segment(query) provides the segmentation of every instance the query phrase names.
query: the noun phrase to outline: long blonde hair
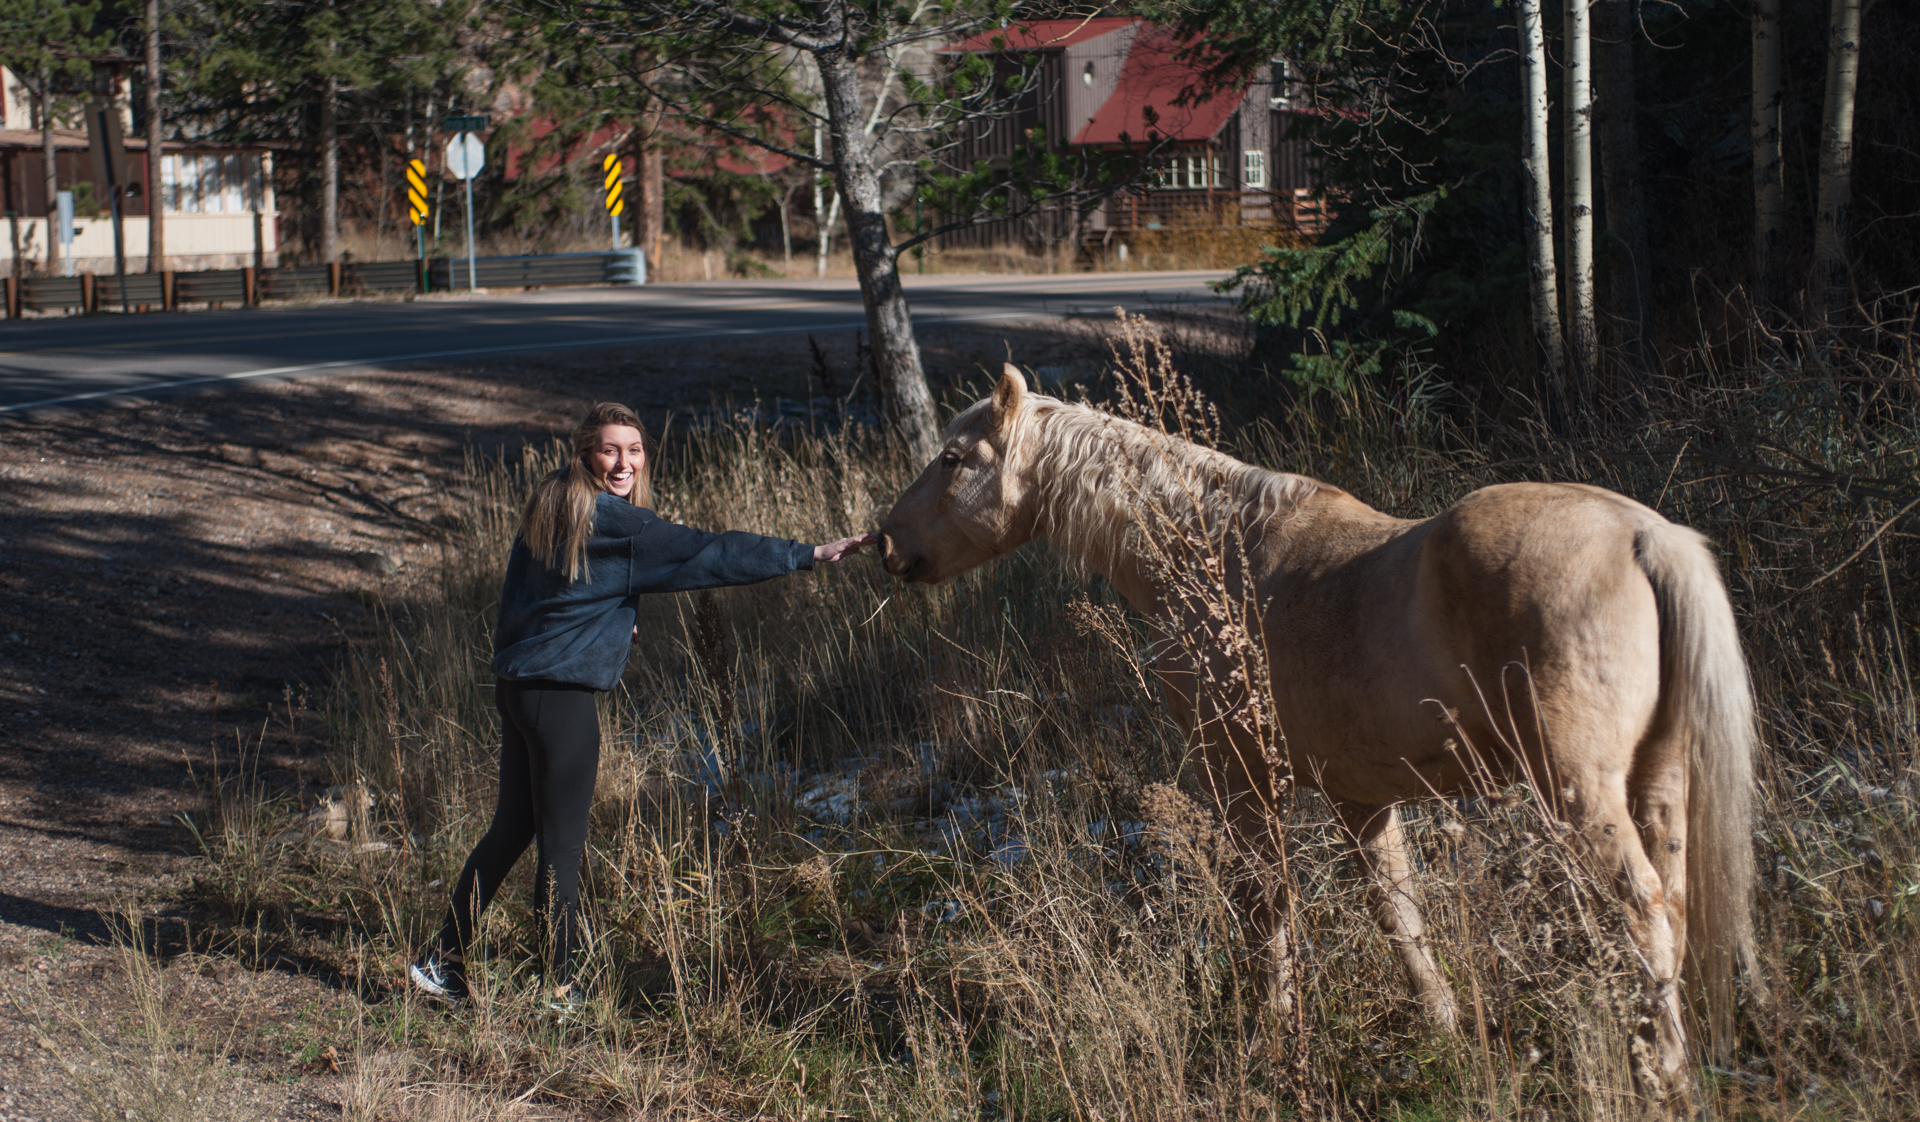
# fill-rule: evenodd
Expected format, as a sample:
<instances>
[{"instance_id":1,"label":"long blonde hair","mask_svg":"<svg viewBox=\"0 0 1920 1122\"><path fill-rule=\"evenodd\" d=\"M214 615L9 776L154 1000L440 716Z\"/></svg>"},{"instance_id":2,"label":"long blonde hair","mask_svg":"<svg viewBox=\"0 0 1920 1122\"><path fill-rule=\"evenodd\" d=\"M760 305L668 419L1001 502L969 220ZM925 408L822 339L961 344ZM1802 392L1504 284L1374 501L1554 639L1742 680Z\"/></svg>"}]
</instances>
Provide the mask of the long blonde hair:
<instances>
[{"instance_id":1,"label":"long blonde hair","mask_svg":"<svg viewBox=\"0 0 1920 1122\"><path fill-rule=\"evenodd\" d=\"M639 417L626 406L611 402L596 402L572 433L572 453L566 464L550 473L535 486L523 510L520 535L534 557L548 569L566 568L569 581L587 578L586 546L590 537L596 500L604 490L588 463L588 456L598 447L601 431L608 426L626 426L639 430L647 454L627 500L640 507L650 503L651 440Z\"/></svg>"}]
</instances>

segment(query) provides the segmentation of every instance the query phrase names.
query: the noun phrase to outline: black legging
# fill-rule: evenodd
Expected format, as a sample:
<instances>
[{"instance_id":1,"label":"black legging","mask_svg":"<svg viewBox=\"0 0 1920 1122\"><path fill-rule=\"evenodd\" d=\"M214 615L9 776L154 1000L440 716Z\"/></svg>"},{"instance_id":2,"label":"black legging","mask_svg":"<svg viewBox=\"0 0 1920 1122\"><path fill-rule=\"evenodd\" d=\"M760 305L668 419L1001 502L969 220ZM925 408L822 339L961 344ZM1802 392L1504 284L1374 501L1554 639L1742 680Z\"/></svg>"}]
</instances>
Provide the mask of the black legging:
<instances>
[{"instance_id":1,"label":"black legging","mask_svg":"<svg viewBox=\"0 0 1920 1122\"><path fill-rule=\"evenodd\" d=\"M556 986L570 982L570 955L576 944L579 876L597 770L600 735L592 688L547 680L498 680L495 694L503 729L498 800L490 828L469 857L457 883L451 907L437 941L443 951L460 953L471 943L476 922L529 842L538 841L534 910L543 936L551 939L546 948L549 981Z\"/></svg>"}]
</instances>

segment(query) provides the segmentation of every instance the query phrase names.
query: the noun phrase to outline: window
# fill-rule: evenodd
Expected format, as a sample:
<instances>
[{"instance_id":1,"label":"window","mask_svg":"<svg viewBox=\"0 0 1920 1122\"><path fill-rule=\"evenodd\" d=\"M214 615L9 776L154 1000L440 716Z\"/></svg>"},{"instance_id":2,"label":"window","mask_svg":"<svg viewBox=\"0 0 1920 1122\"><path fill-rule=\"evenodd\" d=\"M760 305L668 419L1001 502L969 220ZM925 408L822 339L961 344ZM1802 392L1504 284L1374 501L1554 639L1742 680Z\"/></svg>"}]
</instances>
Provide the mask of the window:
<instances>
[{"instance_id":1,"label":"window","mask_svg":"<svg viewBox=\"0 0 1920 1122\"><path fill-rule=\"evenodd\" d=\"M1159 189L1192 190L1224 187L1218 155L1203 150L1170 157L1151 172L1149 178L1150 185Z\"/></svg>"},{"instance_id":2,"label":"window","mask_svg":"<svg viewBox=\"0 0 1920 1122\"><path fill-rule=\"evenodd\" d=\"M262 157L255 153L170 154L162 159L162 192L164 211L175 213L246 213L264 209L264 185L262 179Z\"/></svg>"},{"instance_id":3,"label":"window","mask_svg":"<svg viewBox=\"0 0 1920 1122\"><path fill-rule=\"evenodd\" d=\"M1245 150L1243 154L1242 187L1248 189L1258 189L1266 187L1265 152L1258 150Z\"/></svg>"},{"instance_id":4,"label":"window","mask_svg":"<svg viewBox=\"0 0 1920 1122\"><path fill-rule=\"evenodd\" d=\"M1292 102L1299 79L1297 74L1289 62L1284 59L1274 59L1270 65L1270 104L1275 107L1287 106Z\"/></svg>"}]
</instances>

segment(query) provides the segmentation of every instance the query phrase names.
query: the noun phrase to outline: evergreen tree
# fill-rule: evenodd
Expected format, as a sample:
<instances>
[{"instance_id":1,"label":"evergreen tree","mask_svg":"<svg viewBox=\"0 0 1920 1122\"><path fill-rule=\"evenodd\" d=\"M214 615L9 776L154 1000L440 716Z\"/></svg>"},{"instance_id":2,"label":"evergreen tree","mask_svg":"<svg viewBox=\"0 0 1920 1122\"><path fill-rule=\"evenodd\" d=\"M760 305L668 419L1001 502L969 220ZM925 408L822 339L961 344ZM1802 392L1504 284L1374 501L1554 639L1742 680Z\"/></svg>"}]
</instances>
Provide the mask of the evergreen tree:
<instances>
[{"instance_id":1,"label":"evergreen tree","mask_svg":"<svg viewBox=\"0 0 1920 1122\"><path fill-rule=\"evenodd\" d=\"M102 49L108 37L93 30L100 8L98 0L0 0L0 61L29 92L41 134L48 216L48 271L60 271L60 240L54 229L54 199L58 189L54 127L72 99L61 94L63 89L83 88L90 75L88 56Z\"/></svg>"},{"instance_id":2,"label":"evergreen tree","mask_svg":"<svg viewBox=\"0 0 1920 1122\"><path fill-rule=\"evenodd\" d=\"M306 210L297 224L322 262L338 259L342 181L373 185L362 209L377 214L394 214L406 156L426 149L436 113L474 105L465 80L473 60L462 47L474 9L470 0L295 0L265 5L245 0L203 0L176 10L184 41L169 95L177 117L204 138L238 143L295 142L306 171L296 195ZM343 158L355 168L353 175L342 174Z\"/></svg>"}]
</instances>

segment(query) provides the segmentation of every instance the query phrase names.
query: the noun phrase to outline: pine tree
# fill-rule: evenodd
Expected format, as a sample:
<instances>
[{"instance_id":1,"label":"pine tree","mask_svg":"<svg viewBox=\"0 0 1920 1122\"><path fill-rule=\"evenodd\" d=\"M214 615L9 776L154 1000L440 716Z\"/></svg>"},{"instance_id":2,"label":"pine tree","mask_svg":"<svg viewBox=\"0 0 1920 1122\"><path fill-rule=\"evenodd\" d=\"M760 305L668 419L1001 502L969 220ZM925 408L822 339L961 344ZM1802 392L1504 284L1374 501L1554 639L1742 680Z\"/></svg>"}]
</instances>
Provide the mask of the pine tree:
<instances>
[{"instance_id":1,"label":"pine tree","mask_svg":"<svg viewBox=\"0 0 1920 1122\"><path fill-rule=\"evenodd\" d=\"M397 139L404 146L417 106L448 108L466 89L457 79L472 62L460 45L473 9L469 0L295 0L263 5L248 0L205 0L177 14L186 41L174 68L172 97L179 117L210 139L240 143L297 140L312 172L305 195L316 202L305 225L319 261L338 259L343 159L375 164L382 173L371 177L381 186L377 208L398 197L401 160L391 159Z\"/></svg>"},{"instance_id":2,"label":"pine tree","mask_svg":"<svg viewBox=\"0 0 1920 1122\"><path fill-rule=\"evenodd\" d=\"M100 8L98 0L0 0L0 65L6 66L29 91L41 132L48 217L48 271L60 271L60 240L54 229L54 201L58 188L54 127L62 110L60 89L62 78L83 83L91 72L87 57L103 49L107 37L92 30Z\"/></svg>"}]
</instances>

